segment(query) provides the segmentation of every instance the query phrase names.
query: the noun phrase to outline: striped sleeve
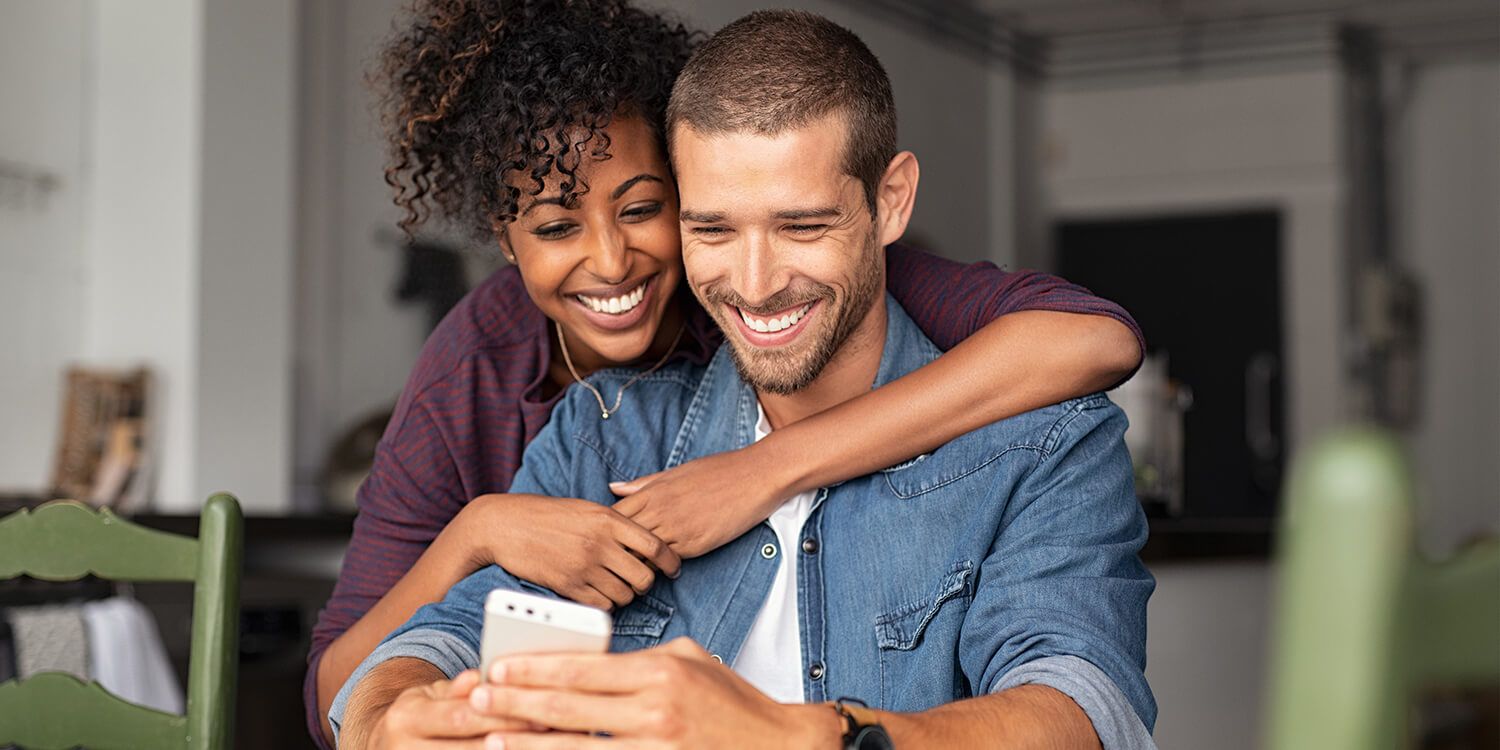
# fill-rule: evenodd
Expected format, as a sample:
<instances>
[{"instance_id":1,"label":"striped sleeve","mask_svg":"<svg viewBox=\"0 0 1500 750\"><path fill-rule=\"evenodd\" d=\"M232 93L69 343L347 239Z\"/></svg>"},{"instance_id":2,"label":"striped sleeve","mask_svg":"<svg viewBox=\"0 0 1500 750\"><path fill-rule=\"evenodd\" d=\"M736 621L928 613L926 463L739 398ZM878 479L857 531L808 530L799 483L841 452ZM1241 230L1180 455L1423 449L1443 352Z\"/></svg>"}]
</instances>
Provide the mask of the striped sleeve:
<instances>
[{"instance_id":1,"label":"striped sleeve","mask_svg":"<svg viewBox=\"0 0 1500 750\"><path fill-rule=\"evenodd\" d=\"M317 708L317 670L319 660L330 644L363 616L400 580L447 524L462 509L465 499L456 467L441 441L417 437L436 433L436 427L424 408L411 409L398 429L381 441L371 473L358 490L359 510L338 581L313 630L303 697L310 731L320 747L324 747ZM404 466L413 457L425 468L419 484ZM397 446L405 453L418 452L417 456L398 455Z\"/></svg>"}]
</instances>

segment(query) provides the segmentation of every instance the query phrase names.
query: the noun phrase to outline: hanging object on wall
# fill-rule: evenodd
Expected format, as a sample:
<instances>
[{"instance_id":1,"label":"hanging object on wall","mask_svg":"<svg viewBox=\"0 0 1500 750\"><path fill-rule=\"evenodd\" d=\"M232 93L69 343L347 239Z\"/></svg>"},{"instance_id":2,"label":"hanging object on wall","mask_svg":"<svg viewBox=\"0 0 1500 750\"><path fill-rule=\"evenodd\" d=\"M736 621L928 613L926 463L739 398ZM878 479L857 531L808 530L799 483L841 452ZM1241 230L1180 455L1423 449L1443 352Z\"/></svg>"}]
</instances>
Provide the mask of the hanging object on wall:
<instances>
[{"instance_id":1,"label":"hanging object on wall","mask_svg":"<svg viewBox=\"0 0 1500 750\"><path fill-rule=\"evenodd\" d=\"M152 383L150 371L144 368L123 372L105 371L74 367L67 370L58 442L52 477L52 496L60 498L77 499L97 506L131 510L143 507L149 490L150 460L149 442L150 424L148 408Z\"/></svg>"}]
</instances>

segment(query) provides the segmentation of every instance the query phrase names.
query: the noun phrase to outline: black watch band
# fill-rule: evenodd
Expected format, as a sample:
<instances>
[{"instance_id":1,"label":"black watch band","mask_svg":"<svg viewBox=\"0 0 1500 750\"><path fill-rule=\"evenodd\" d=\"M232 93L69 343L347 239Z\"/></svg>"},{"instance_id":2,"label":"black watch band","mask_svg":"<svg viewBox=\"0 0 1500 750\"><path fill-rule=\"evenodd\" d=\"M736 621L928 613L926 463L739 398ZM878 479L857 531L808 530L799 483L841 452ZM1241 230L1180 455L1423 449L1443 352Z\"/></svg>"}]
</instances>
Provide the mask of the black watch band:
<instances>
[{"instance_id":1,"label":"black watch band","mask_svg":"<svg viewBox=\"0 0 1500 750\"><path fill-rule=\"evenodd\" d=\"M894 745L889 735L880 723L872 710L860 700L844 698L834 702L833 707L845 719L845 732L843 738L843 750L894 750Z\"/></svg>"}]
</instances>

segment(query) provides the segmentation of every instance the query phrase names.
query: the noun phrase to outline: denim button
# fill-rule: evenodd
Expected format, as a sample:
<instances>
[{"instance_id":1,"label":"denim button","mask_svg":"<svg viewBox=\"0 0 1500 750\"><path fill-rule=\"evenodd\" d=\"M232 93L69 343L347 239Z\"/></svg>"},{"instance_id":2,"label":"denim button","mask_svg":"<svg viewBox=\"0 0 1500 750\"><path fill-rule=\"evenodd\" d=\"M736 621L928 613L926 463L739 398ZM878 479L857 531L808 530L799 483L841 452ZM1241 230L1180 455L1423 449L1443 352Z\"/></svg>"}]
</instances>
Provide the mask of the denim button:
<instances>
[{"instance_id":1,"label":"denim button","mask_svg":"<svg viewBox=\"0 0 1500 750\"><path fill-rule=\"evenodd\" d=\"M803 552L809 555L816 554L819 550L819 544L817 540L813 538L808 538L803 540L801 547Z\"/></svg>"},{"instance_id":2,"label":"denim button","mask_svg":"<svg viewBox=\"0 0 1500 750\"><path fill-rule=\"evenodd\" d=\"M723 664L723 660L721 656L717 654L712 654L711 657L715 662L719 664Z\"/></svg>"},{"instance_id":3,"label":"denim button","mask_svg":"<svg viewBox=\"0 0 1500 750\"><path fill-rule=\"evenodd\" d=\"M814 663L809 670L809 677L814 680L819 680L824 674L824 666L818 663Z\"/></svg>"},{"instance_id":4,"label":"denim button","mask_svg":"<svg viewBox=\"0 0 1500 750\"><path fill-rule=\"evenodd\" d=\"M768 543L761 548L761 553L764 558L769 560L775 557L777 552L777 548L774 544Z\"/></svg>"}]
</instances>

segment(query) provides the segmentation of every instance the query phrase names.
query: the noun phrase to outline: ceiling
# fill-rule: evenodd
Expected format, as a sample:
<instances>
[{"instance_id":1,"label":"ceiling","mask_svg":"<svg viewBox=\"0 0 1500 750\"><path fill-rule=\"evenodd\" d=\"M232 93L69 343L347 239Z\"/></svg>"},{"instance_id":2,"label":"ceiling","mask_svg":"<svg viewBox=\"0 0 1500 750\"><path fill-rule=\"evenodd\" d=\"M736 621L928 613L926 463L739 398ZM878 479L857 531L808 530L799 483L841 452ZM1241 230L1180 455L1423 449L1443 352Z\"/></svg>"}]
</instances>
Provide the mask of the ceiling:
<instances>
[{"instance_id":1,"label":"ceiling","mask_svg":"<svg viewBox=\"0 0 1500 750\"><path fill-rule=\"evenodd\" d=\"M1338 49L1341 29L1358 28L1396 59L1421 61L1442 58L1500 55L1500 0L846 0L852 4L911 23L971 51L1004 60L1022 63L1051 76L1067 78L1155 68L1270 62L1332 54Z\"/></svg>"}]
</instances>

